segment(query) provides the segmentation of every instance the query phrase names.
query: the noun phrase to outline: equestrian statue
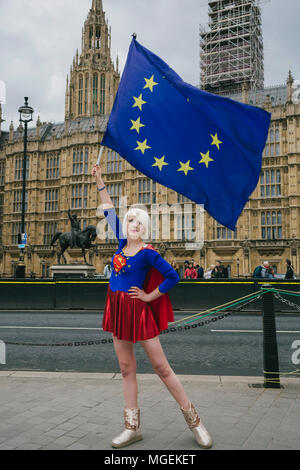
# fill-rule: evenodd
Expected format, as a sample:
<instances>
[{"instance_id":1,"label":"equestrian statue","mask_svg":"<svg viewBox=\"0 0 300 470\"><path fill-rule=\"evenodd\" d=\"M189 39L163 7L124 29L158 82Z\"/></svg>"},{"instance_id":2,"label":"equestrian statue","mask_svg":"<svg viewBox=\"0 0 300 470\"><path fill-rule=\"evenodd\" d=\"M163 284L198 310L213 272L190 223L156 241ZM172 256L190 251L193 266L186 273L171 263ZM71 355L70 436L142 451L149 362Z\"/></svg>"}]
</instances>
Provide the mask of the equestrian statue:
<instances>
[{"instance_id":1,"label":"equestrian statue","mask_svg":"<svg viewBox=\"0 0 300 470\"><path fill-rule=\"evenodd\" d=\"M86 227L85 229L81 231L80 223L78 219L76 214L71 215L71 212L69 208L68 212L68 216L71 223L71 232L56 232L51 242L51 246L54 246L55 242L59 239L60 246L60 250L58 254L58 264L61 264L61 257L63 258L65 265L67 262L63 252L69 247L72 248L81 248L85 263L88 264L85 255L85 250L95 247L97 252L97 245L91 243L97 238L96 227L91 225Z\"/></svg>"}]
</instances>

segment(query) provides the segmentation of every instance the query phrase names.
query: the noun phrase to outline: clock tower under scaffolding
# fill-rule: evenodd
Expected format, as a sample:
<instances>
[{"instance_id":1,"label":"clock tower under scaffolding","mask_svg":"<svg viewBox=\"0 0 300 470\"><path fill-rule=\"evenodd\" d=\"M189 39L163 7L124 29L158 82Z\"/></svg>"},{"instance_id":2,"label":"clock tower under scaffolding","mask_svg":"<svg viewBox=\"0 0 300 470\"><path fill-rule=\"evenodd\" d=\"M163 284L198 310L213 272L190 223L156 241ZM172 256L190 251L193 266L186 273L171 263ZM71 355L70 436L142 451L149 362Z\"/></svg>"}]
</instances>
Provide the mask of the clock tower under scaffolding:
<instances>
[{"instance_id":1,"label":"clock tower under scaffolding","mask_svg":"<svg viewBox=\"0 0 300 470\"><path fill-rule=\"evenodd\" d=\"M261 24L261 13L259 0L208 0L209 26L200 26L200 66L201 70L200 77L200 87L204 90L209 92L224 95L242 92L243 87L252 90L263 89L264 83L263 42Z\"/></svg>"}]
</instances>

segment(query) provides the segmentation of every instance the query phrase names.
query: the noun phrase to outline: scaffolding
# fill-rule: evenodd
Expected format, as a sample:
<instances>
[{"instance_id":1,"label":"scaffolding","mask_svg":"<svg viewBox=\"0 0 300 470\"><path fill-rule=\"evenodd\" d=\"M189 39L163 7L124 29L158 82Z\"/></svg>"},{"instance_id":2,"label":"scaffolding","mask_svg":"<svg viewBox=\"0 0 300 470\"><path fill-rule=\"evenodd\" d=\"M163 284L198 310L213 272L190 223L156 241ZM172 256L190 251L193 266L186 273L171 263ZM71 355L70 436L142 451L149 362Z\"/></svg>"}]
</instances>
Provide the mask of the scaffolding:
<instances>
[{"instance_id":1,"label":"scaffolding","mask_svg":"<svg viewBox=\"0 0 300 470\"><path fill-rule=\"evenodd\" d=\"M224 95L241 92L244 86L251 90L263 89L264 85L263 41L262 37L260 0L214 0L208 2L208 9L209 21L208 25L200 25L200 87L209 92Z\"/></svg>"}]
</instances>

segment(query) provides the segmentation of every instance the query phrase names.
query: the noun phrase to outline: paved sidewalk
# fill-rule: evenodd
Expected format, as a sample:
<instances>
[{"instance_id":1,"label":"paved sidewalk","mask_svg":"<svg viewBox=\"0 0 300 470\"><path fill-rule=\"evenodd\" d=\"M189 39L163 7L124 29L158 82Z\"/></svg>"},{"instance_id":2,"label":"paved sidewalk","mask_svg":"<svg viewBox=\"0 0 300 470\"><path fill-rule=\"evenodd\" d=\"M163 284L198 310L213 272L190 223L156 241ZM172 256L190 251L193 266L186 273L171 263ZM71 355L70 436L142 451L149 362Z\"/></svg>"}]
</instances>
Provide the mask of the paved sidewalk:
<instances>
[{"instance_id":1,"label":"paved sidewalk","mask_svg":"<svg viewBox=\"0 0 300 470\"><path fill-rule=\"evenodd\" d=\"M24 371L0 371L0 450L22 449L61 450L80 450L91 449L111 450L110 440L123 429L122 417L123 401L121 374L28 372ZM276 389L252 388L248 384L262 383L262 377L179 376L189 396L198 409L204 423L213 436L215 449L245 449L249 450L260 449L300 449L300 380L296 378L287 378L280 380L284 388ZM139 403L141 410L142 427L144 440L123 449L128 450L200 450L186 424L178 406L158 378L154 375L138 375L139 389Z\"/></svg>"}]
</instances>

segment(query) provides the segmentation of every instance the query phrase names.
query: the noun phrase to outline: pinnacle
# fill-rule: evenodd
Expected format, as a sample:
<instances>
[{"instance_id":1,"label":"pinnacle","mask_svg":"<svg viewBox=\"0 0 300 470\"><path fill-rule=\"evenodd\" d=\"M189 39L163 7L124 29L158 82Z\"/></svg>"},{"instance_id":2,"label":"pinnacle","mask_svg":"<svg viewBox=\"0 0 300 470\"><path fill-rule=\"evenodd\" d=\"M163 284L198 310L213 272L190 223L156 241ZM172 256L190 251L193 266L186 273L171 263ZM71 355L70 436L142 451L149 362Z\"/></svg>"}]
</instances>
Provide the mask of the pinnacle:
<instances>
[{"instance_id":1,"label":"pinnacle","mask_svg":"<svg viewBox=\"0 0 300 470\"><path fill-rule=\"evenodd\" d=\"M92 5L92 10L98 10L103 11L102 0L93 0Z\"/></svg>"}]
</instances>

